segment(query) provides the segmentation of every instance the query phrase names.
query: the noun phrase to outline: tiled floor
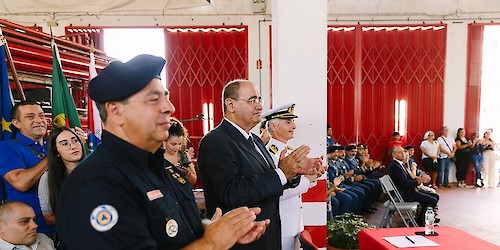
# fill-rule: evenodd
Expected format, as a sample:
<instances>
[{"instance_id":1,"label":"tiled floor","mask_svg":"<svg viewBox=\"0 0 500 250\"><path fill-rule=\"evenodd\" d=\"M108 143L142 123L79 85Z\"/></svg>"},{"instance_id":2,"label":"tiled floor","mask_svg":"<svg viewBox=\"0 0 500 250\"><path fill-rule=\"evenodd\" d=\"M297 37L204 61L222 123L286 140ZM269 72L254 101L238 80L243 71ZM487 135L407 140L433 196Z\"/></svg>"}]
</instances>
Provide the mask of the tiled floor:
<instances>
[{"instance_id":1,"label":"tiled floor","mask_svg":"<svg viewBox=\"0 0 500 250\"><path fill-rule=\"evenodd\" d=\"M471 186L464 188L453 187L451 188L442 188L437 191L440 196L439 207L439 218L441 218L440 225L452 226L476 236L492 243L500 246L500 188L478 188ZM365 219L369 223L378 226L380 222L385 209L382 203L378 202L377 205L378 211L374 214Z\"/></svg>"}]
</instances>

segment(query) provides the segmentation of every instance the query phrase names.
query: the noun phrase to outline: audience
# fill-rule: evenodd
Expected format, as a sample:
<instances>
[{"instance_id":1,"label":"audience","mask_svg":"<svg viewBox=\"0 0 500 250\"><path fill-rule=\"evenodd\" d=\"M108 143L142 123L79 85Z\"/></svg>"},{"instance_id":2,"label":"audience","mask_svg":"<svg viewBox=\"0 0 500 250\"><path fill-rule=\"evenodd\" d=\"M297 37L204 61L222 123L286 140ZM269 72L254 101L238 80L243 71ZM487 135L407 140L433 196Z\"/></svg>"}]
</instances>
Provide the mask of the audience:
<instances>
[{"instance_id":1,"label":"audience","mask_svg":"<svg viewBox=\"0 0 500 250\"><path fill-rule=\"evenodd\" d=\"M353 176L351 178L350 182L348 181L347 183L359 188L361 188L364 192L365 197L364 201L363 210L364 213L373 213L376 209L373 205L376 195L376 189L375 184L367 180L366 176L361 173L357 166L357 161L355 157L357 152L357 148L355 144L350 144L344 149L343 147L339 148L338 153L338 160L343 169L344 167L347 172L352 172Z\"/></svg>"},{"instance_id":2,"label":"audience","mask_svg":"<svg viewBox=\"0 0 500 250\"><path fill-rule=\"evenodd\" d=\"M55 225L56 220L53 208L55 208L57 197L61 189L63 183L66 178L73 170L76 166L85 156L85 151L83 147L82 142L77 134L69 128L65 127L56 127L51 133L48 139L48 153L47 157L48 161L48 171L41 176L38 188L38 196L40 203L41 210L47 224L51 225Z\"/></svg>"},{"instance_id":3,"label":"audience","mask_svg":"<svg viewBox=\"0 0 500 250\"><path fill-rule=\"evenodd\" d=\"M187 139L188 135L187 130L183 125L177 118L170 118L171 124L169 131L167 140L163 144L165 149L164 156L166 162L167 160L167 165L172 165L183 174L183 178L187 178L192 187L196 183L197 179L197 175L195 167L187 148Z\"/></svg>"},{"instance_id":4,"label":"audience","mask_svg":"<svg viewBox=\"0 0 500 250\"><path fill-rule=\"evenodd\" d=\"M484 133L484 137L481 143L483 147L483 157L484 163L483 161L484 173L484 179L486 179L486 184L487 182L488 187L494 187L495 181L495 177L497 170L495 165L496 161L496 157L494 152L495 150L495 144L493 140L491 138L491 131L487 131Z\"/></svg>"},{"instance_id":5,"label":"audience","mask_svg":"<svg viewBox=\"0 0 500 250\"><path fill-rule=\"evenodd\" d=\"M435 139L435 135L433 131L427 131L424 135L423 141L421 142L420 147L422 154L422 159L423 167L426 172L430 174L431 179L432 187L436 189L438 188L437 183L437 179L439 167L438 157L440 153L440 148L438 143Z\"/></svg>"},{"instance_id":6,"label":"audience","mask_svg":"<svg viewBox=\"0 0 500 250\"><path fill-rule=\"evenodd\" d=\"M328 172L328 184L327 197L331 197L332 208L331 213L328 217L332 217L338 214L342 214L348 208L347 212L352 212L358 214L362 214L364 201L365 201L365 192L361 188L353 186L354 178L354 171L347 171L347 167L339 161L338 153L342 146L327 146ZM350 204L350 206L345 205L341 208L340 200L344 199L344 204ZM345 195L350 196L345 199ZM368 211L369 206L367 206Z\"/></svg>"},{"instance_id":7,"label":"audience","mask_svg":"<svg viewBox=\"0 0 500 250\"><path fill-rule=\"evenodd\" d=\"M453 158L454 160L456 149L456 145L453 140L453 139L448 136L448 132L449 130L447 126L441 127L441 136L437 140L439 144L440 149L439 160L438 158L439 164L438 178L437 180L438 188L441 184L445 187L451 187L449 184L449 173L450 165Z\"/></svg>"},{"instance_id":8,"label":"audience","mask_svg":"<svg viewBox=\"0 0 500 250\"><path fill-rule=\"evenodd\" d=\"M473 145L472 141L466 137L465 138L466 132L464 128L458 128L457 135L455 139L455 144L457 148L456 155L455 153L456 159L456 163L455 161L457 171L456 176L458 182L457 185L459 187L466 187L465 178L466 180L467 171L469 167L471 160L471 149Z\"/></svg>"},{"instance_id":9,"label":"audience","mask_svg":"<svg viewBox=\"0 0 500 250\"><path fill-rule=\"evenodd\" d=\"M381 173L376 171L384 167L380 161L372 159L369 153L369 150L367 146L363 144L357 144L357 150L356 159L357 157L359 164L360 162L360 168L367 177L371 179L376 179L376 180L384 175L385 174Z\"/></svg>"},{"instance_id":10,"label":"audience","mask_svg":"<svg viewBox=\"0 0 500 250\"><path fill-rule=\"evenodd\" d=\"M362 162L356 158L357 152L357 148L356 144L352 143L346 146L346 156L344 159L347 164L351 170L354 170L354 174L361 175L364 177L362 183L368 186L370 189L371 204L373 204L381 192L381 185L378 178L369 175L372 171L363 167L366 162ZM378 210L374 206L370 206L370 210Z\"/></svg>"},{"instance_id":11,"label":"audience","mask_svg":"<svg viewBox=\"0 0 500 250\"><path fill-rule=\"evenodd\" d=\"M55 232L55 228L46 223L41 210L37 192L40 178L48 169L47 150L47 145L45 135L47 131L47 122L43 109L37 102L31 101L21 101L14 106L12 110L12 123L18 130L14 139L0 142L0 173L3 178L8 201L20 201L26 203L32 207L35 212L38 228L38 232L45 233L52 237Z\"/></svg>"},{"instance_id":12,"label":"audience","mask_svg":"<svg viewBox=\"0 0 500 250\"><path fill-rule=\"evenodd\" d=\"M55 250L54 245L52 240L46 235L41 233L37 233L37 229L38 227L35 221L36 218L35 213L32 207L25 203L17 201L9 202L0 205L0 250L26 249L47 250Z\"/></svg>"}]
</instances>

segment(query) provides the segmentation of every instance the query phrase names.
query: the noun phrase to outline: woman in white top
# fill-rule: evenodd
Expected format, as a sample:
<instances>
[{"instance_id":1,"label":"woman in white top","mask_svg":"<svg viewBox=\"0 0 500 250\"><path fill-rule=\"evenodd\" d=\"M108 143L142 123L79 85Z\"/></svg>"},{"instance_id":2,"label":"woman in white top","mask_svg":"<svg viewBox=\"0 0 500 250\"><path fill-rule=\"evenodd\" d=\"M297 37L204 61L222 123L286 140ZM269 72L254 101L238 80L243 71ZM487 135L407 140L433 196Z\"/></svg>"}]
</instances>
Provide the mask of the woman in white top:
<instances>
[{"instance_id":1,"label":"woman in white top","mask_svg":"<svg viewBox=\"0 0 500 250\"><path fill-rule=\"evenodd\" d=\"M495 144L494 142L491 138L491 131L486 131L484 134L484 139L480 142L483 146L483 168L484 178L486 179L488 187L493 187L496 179L495 176L497 172L495 164L495 154L494 152L495 148Z\"/></svg>"},{"instance_id":2,"label":"woman in white top","mask_svg":"<svg viewBox=\"0 0 500 250\"><path fill-rule=\"evenodd\" d=\"M38 194L41 210L47 224L54 225L56 221L54 210L57 198L57 197L66 178L81 160L85 157L85 153L80 136L69 128L65 127L56 127L51 133L48 139L48 152L47 156L48 162L48 171L41 176L38 187ZM79 132L83 133L80 128Z\"/></svg>"},{"instance_id":3,"label":"woman in white top","mask_svg":"<svg viewBox=\"0 0 500 250\"><path fill-rule=\"evenodd\" d=\"M437 183L437 177L439 169L438 157L440 153L439 143L435 139L435 135L433 131L427 131L424 135L424 139L421 144L420 148L422 152L422 160L424 169L431 177L431 182L432 186L436 189L438 188Z\"/></svg>"}]
</instances>

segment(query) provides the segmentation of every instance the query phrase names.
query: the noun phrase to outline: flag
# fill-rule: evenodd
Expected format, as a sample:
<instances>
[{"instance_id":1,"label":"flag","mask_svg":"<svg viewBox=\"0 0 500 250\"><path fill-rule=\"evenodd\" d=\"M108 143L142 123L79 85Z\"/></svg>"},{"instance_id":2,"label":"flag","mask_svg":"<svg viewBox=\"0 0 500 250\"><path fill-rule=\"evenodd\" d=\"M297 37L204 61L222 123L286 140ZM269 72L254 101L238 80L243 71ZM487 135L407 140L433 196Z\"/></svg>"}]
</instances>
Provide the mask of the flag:
<instances>
[{"instance_id":1,"label":"flag","mask_svg":"<svg viewBox=\"0 0 500 250\"><path fill-rule=\"evenodd\" d=\"M72 128L77 127L81 127L80 121L73 98L70 92L67 81L63 73L58 51L57 46L53 40L52 43L53 60L52 65L52 121L54 126L67 126Z\"/></svg>"},{"instance_id":2,"label":"flag","mask_svg":"<svg viewBox=\"0 0 500 250\"><path fill-rule=\"evenodd\" d=\"M87 114L88 120L88 140L89 148L92 152L101 141L102 129L102 124L96 104L87 94L88 100L88 110ZM97 76L97 72L95 68L95 56L93 50L93 42L91 46L90 61L89 70L90 80Z\"/></svg>"},{"instance_id":3,"label":"flag","mask_svg":"<svg viewBox=\"0 0 500 250\"><path fill-rule=\"evenodd\" d=\"M0 112L1 126L0 141L4 140L8 140L13 138L13 134L10 125L11 125L12 115L13 100L9 84L5 52L5 47L4 38L0 30L0 85L1 83L0 92Z\"/></svg>"}]
</instances>

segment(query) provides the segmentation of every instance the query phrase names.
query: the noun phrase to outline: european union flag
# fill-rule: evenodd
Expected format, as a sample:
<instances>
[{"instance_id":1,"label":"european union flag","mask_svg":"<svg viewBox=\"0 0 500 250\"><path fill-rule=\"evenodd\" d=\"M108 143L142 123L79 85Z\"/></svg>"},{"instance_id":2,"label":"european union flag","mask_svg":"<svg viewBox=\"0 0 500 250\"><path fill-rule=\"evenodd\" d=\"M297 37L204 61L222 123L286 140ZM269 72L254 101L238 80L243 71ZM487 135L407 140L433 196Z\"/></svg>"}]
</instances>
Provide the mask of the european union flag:
<instances>
[{"instance_id":1,"label":"european union flag","mask_svg":"<svg viewBox=\"0 0 500 250\"><path fill-rule=\"evenodd\" d=\"M1 35L0 46L0 107L0 112L1 126L0 141L5 140L9 140L13 138L13 134L10 125L11 126L13 101L9 84L5 53L4 39Z\"/></svg>"}]
</instances>

